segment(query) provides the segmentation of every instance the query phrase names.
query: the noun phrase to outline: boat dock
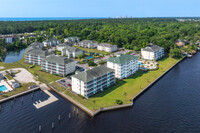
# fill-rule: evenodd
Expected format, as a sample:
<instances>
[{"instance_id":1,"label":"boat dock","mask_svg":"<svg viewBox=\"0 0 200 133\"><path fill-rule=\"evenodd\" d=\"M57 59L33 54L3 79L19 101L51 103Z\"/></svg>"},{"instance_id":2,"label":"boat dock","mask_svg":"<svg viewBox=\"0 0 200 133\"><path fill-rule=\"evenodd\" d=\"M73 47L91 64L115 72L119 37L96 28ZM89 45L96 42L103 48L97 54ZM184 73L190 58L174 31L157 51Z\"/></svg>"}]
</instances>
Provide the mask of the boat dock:
<instances>
[{"instance_id":1,"label":"boat dock","mask_svg":"<svg viewBox=\"0 0 200 133\"><path fill-rule=\"evenodd\" d=\"M52 94L48 91L49 89L47 85L43 84L41 85L40 86L41 90L48 95L49 95L49 98L48 99L44 101L39 101L41 100L37 101L35 101L37 102L32 104L38 109L43 107L54 102L58 100L58 98L57 98Z\"/></svg>"}]
</instances>

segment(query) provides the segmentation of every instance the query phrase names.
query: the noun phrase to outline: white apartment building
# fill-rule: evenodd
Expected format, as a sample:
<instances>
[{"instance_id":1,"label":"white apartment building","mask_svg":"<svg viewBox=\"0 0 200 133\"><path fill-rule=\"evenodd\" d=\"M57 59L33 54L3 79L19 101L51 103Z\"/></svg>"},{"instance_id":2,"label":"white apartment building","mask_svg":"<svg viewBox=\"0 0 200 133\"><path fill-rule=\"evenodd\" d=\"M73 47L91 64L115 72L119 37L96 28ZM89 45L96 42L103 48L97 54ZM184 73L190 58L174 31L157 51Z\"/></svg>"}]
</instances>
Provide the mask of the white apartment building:
<instances>
[{"instance_id":1,"label":"white apartment building","mask_svg":"<svg viewBox=\"0 0 200 133\"><path fill-rule=\"evenodd\" d=\"M80 47L88 48L92 49L97 48L98 42L90 40L84 40L79 42L76 44Z\"/></svg>"},{"instance_id":2,"label":"white apartment building","mask_svg":"<svg viewBox=\"0 0 200 133\"><path fill-rule=\"evenodd\" d=\"M164 48L160 47L156 45L154 45L151 43L150 42L149 46L146 47L141 49L141 56L143 59L150 60L157 60L163 57L164 55Z\"/></svg>"},{"instance_id":3,"label":"white apartment building","mask_svg":"<svg viewBox=\"0 0 200 133\"><path fill-rule=\"evenodd\" d=\"M123 79L128 77L133 74L137 72L139 68L138 57L131 55L118 55L118 57L110 58L108 59L107 63L107 67L115 70L115 77L119 79Z\"/></svg>"},{"instance_id":4,"label":"white apartment building","mask_svg":"<svg viewBox=\"0 0 200 133\"><path fill-rule=\"evenodd\" d=\"M108 68L104 66L98 66L100 67L96 67L72 76L72 91L83 96L87 98L99 92L104 90L104 89L109 87L114 84L115 84L115 73L113 69Z\"/></svg>"},{"instance_id":5,"label":"white apartment building","mask_svg":"<svg viewBox=\"0 0 200 133\"><path fill-rule=\"evenodd\" d=\"M59 51L61 51L61 55L63 56L67 56L69 58L74 58L78 57L79 54L83 54L83 51L77 48L63 44L59 45L55 48Z\"/></svg>"},{"instance_id":6,"label":"white apartment building","mask_svg":"<svg viewBox=\"0 0 200 133\"><path fill-rule=\"evenodd\" d=\"M64 77L65 76L69 74L74 73L75 69L75 61L71 59L68 59L68 58L56 55L51 55L47 56L43 61L42 59L41 70L52 74L56 74Z\"/></svg>"},{"instance_id":7,"label":"white apartment building","mask_svg":"<svg viewBox=\"0 0 200 133\"><path fill-rule=\"evenodd\" d=\"M46 47L51 46L55 46L61 43L61 41L57 39L53 38L51 39L49 39L45 41L43 41L44 46Z\"/></svg>"},{"instance_id":8,"label":"white apartment building","mask_svg":"<svg viewBox=\"0 0 200 133\"><path fill-rule=\"evenodd\" d=\"M100 43L102 44L98 44L97 49L101 51L112 52L117 51L117 45L114 45L106 43Z\"/></svg>"}]
</instances>

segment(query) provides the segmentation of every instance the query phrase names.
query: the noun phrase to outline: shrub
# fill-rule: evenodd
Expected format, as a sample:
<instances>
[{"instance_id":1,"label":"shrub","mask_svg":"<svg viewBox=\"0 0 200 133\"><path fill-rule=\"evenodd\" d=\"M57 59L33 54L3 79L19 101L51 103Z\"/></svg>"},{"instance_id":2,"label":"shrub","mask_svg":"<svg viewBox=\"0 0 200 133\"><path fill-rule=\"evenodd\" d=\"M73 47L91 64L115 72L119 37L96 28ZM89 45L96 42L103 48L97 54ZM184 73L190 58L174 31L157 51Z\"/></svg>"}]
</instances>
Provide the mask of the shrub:
<instances>
[{"instance_id":1,"label":"shrub","mask_svg":"<svg viewBox=\"0 0 200 133\"><path fill-rule=\"evenodd\" d=\"M94 62L95 61L88 61L88 66L96 66L98 64L94 63Z\"/></svg>"},{"instance_id":2,"label":"shrub","mask_svg":"<svg viewBox=\"0 0 200 133\"><path fill-rule=\"evenodd\" d=\"M120 105L124 103L120 100L116 100L116 102L119 106Z\"/></svg>"}]
</instances>

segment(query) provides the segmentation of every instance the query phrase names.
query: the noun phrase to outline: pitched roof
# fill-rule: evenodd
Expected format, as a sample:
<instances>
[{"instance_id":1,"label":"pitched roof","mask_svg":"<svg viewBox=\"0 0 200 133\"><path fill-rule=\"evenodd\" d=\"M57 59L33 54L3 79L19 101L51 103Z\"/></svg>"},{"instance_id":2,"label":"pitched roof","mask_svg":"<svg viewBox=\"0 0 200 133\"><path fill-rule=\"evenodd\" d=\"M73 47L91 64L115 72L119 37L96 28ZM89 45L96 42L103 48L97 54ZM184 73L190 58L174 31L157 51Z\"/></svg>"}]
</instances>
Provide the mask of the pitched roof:
<instances>
[{"instance_id":1,"label":"pitched roof","mask_svg":"<svg viewBox=\"0 0 200 133\"><path fill-rule=\"evenodd\" d=\"M60 40L53 38L43 41L47 43L49 42L60 41Z\"/></svg>"},{"instance_id":2,"label":"pitched roof","mask_svg":"<svg viewBox=\"0 0 200 133\"><path fill-rule=\"evenodd\" d=\"M54 53L46 51L45 51L38 48L32 46L32 47L27 48L26 50L26 54L29 54L38 56L45 57Z\"/></svg>"},{"instance_id":3,"label":"pitched roof","mask_svg":"<svg viewBox=\"0 0 200 133\"><path fill-rule=\"evenodd\" d=\"M30 46L34 46L39 48L44 46L44 44L39 42L34 42L29 45Z\"/></svg>"},{"instance_id":4,"label":"pitched roof","mask_svg":"<svg viewBox=\"0 0 200 133\"><path fill-rule=\"evenodd\" d=\"M98 66L100 67L96 67L92 69L87 70L78 74L71 76L74 77L84 82L85 83L86 83L93 80L94 78L98 78L108 73L113 72L114 72L114 70L106 67L107 66Z\"/></svg>"},{"instance_id":5,"label":"pitched roof","mask_svg":"<svg viewBox=\"0 0 200 133\"><path fill-rule=\"evenodd\" d=\"M84 40L80 42L84 44L90 43L93 44L98 42L91 40Z\"/></svg>"},{"instance_id":6,"label":"pitched roof","mask_svg":"<svg viewBox=\"0 0 200 133\"><path fill-rule=\"evenodd\" d=\"M76 52L83 51L75 47L67 46L66 45L65 49L70 52Z\"/></svg>"},{"instance_id":7,"label":"pitched roof","mask_svg":"<svg viewBox=\"0 0 200 133\"><path fill-rule=\"evenodd\" d=\"M74 61L75 60L69 59L66 57L55 55L50 55L46 57L46 61L53 63L57 63L63 65L65 65Z\"/></svg>"},{"instance_id":8,"label":"pitched roof","mask_svg":"<svg viewBox=\"0 0 200 133\"><path fill-rule=\"evenodd\" d=\"M56 46L58 47L63 47L68 46L72 46L72 43L68 42L64 42L66 43L62 43L58 45Z\"/></svg>"},{"instance_id":9,"label":"pitched roof","mask_svg":"<svg viewBox=\"0 0 200 133\"><path fill-rule=\"evenodd\" d=\"M155 45L154 46L151 42L149 45L149 46L146 47L141 49L143 51L145 51L154 52L158 50L163 49L162 47Z\"/></svg>"},{"instance_id":10,"label":"pitched roof","mask_svg":"<svg viewBox=\"0 0 200 133\"><path fill-rule=\"evenodd\" d=\"M116 47L118 45L114 45L107 43L103 43L99 44L99 46L108 47Z\"/></svg>"},{"instance_id":11,"label":"pitched roof","mask_svg":"<svg viewBox=\"0 0 200 133\"><path fill-rule=\"evenodd\" d=\"M125 64L130 61L133 60L138 59L139 58L133 55L122 55L118 57L110 58L109 57L108 62L112 62L117 64L121 64L121 65Z\"/></svg>"}]
</instances>

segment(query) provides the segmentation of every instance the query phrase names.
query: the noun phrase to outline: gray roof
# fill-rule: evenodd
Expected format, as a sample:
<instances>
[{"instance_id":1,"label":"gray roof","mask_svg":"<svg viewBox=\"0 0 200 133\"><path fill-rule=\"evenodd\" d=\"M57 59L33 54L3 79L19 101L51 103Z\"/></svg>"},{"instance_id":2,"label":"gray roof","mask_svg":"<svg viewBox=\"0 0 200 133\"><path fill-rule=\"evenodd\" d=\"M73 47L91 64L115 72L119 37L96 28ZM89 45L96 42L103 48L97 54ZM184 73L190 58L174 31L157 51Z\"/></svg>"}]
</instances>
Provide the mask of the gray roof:
<instances>
[{"instance_id":1,"label":"gray roof","mask_svg":"<svg viewBox=\"0 0 200 133\"><path fill-rule=\"evenodd\" d=\"M161 47L156 45L154 45L151 43L150 42L149 46L146 47L141 49L143 51L145 51L154 52L164 48Z\"/></svg>"},{"instance_id":2,"label":"gray roof","mask_svg":"<svg viewBox=\"0 0 200 133\"><path fill-rule=\"evenodd\" d=\"M32 46L40 48L38 47L44 47L44 44L39 42L36 42L32 43L28 46Z\"/></svg>"},{"instance_id":3,"label":"gray roof","mask_svg":"<svg viewBox=\"0 0 200 133\"><path fill-rule=\"evenodd\" d=\"M121 65L125 64L130 61L133 60L137 59L139 58L133 55L120 55L122 56L111 58L109 58L108 61L111 62L118 64L122 64Z\"/></svg>"},{"instance_id":4,"label":"gray roof","mask_svg":"<svg viewBox=\"0 0 200 133\"><path fill-rule=\"evenodd\" d=\"M86 83L95 79L96 78L98 78L108 73L113 72L114 72L114 70L109 68L106 68L108 67L101 65L103 66L96 67L92 69L87 70L78 74L71 76L74 77L84 82L85 83Z\"/></svg>"},{"instance_id":5,"label":"gray roof","mask_svg":"<svg viewBox=\"0 0 200 133\"><path fill-rule=\"evenodd\" d=\"M68 46L67 47L66 45L65 50L68 50L70 52L78 52L83 50L77 49L79 48Z\"/></svg>"},{"instance_id":6,"label":"gray roof","mask_svg":"<svg viewBox=\"0 0 200 133\"><path fill-rule=\"evenodd\" d=\"M33 47L29 47L28 49L27 47L26 54L28 54L38 56L45 57L54 53L46 51L45 51L38 48Z\"/></svg>"},{"instance_id":7,"label":"gray roof","mask_svg":"<svg viewBox=\"0 0 200 133\"><path fill-rule=\"evenodd\" d=\"M84 40L80 42L84 44L90 43L93 44L94 43L98 43L98 42L91 40Z\"/></svg>"},{"instance_id":8,"label":"gray roof","mask_svg":"<svg viewBox=\"0 0 200 133\"><path fill-rule=\"evenodd\" d=\"M60 40L53 38L47 40L43 41L48 43L49 42L57 41L61 41Z\"/></svg>"},{"instance_id":9,"label":"gray roof","mask_svg":"<svg viewBox=\"0 0 200 133\"><path fill-rule=\"evenodd\" d=\"M59 47L59 46L62 47L68 46L72 46L72 43L68 42L63 43L56 46Z\"/></svg>"},{"instance_id":10,"label":"gray roof","mask_svg":"<svg viewBox=\"0 0 200 133\"><path fill-rule=\"evenodd\" d=\"M107 43L103 43L99 44L99 46L108 47L116 47L118 45L114 45Z\"/></svg>"},{"instance_id":11,"label":"gray roof","mask_svg":"<svg viewBox=\"0 0 200 133\"><path fill-rule=\"evenodd\" d=\"M69 59L66 57L55 55L50 55L46 57L46 61L53 63L57 63L63 65L65 65L74 61L75 60Z\"/></svg>"}]
</instances>

